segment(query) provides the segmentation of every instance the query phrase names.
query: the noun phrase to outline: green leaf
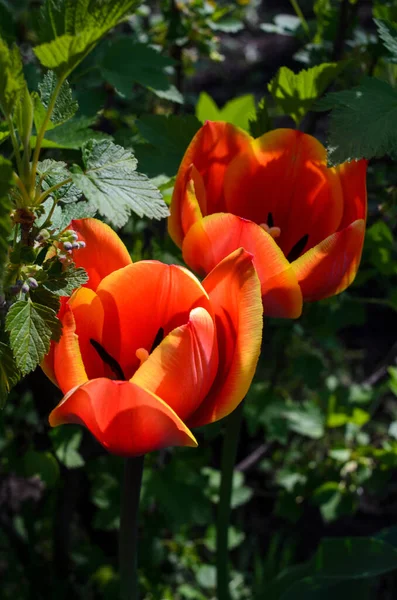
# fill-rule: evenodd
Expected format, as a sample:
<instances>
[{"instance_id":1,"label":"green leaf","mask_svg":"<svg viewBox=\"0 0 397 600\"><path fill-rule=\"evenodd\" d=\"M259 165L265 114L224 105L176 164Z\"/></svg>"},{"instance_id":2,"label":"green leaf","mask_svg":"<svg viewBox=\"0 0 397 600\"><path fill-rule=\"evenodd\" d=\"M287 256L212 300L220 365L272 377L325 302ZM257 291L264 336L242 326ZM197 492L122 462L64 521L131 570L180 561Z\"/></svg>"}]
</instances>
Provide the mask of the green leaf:
<instances>
[{"instance_id":1,"label":"green leaf","mask_svg":"<svg viewBox=\"0 0 397 600\"><path fill-rule=\"evenodd\" d=\"M396 24L380 19L373 19L377 27L379 36L381 39L385 47L392 55L391 62L397 62L397 28Z\"/></svg>"},{"instance_id":2,"label":"green leaf","mask_svg":"<svg viewBox=\"0 0 397 600\"><path fill-rule=\"evenodd\" d=\"M10 334L10 343L18 367L23 375L27 374L34 369L41 361L49 349L51 339L59 340L61 333L61 323L57 318L55 312L49 307L30 301L19 300L9 308L6 320L6 329Z\"/></svg>"},{"instance_id":3,"label":"green leaf","mask_svg":"<svg viewBox=\"0 0 397 600\"><path fill-rule=\"evenodd\" d=\"M183 97L174 86L170 84L169 77L166 69L173 65L174 61L146 44L135 43L131 38L123 37L107 43L104 48L102 61L99 66L102 75L107 82L113 86L120 95L126 98L131 98L133 94L133 84L138 83L151 90L159 97L178 103L183 103Z\"/></svg>"},{"instance_id":4,"label":"green leaf","mask_svg":"<svg viewBox=\"0 0 397 600\"><path fill-rule=\"evenodd\" d=\"M84 173L79 167L75 166L72 176L74 182L83 193L92 205L96 206L100 214L105 217L117 227L123 226L128 220L131 210L141 216L160 219L169 215L168 209L161 196L160 192L150 182L147 177L136 172L137 161L130 151L108 141L90 141L83 148Z\"/></svg>"},{"instance_id":5,"label":"green leaf","mask_svg":"<svg viewBox=\"0 0 397 600\"><path fill-rule=\"evenodd\" d=\"M18 47L14 45L10 48L0 37L0 108L6 116L13 114L16 105L20 95L25 91L26 84L23 72L23 65Z\"/></svg>"},{"instance_id":6,"label":"green leaf","mask_svg":"<svg viewBox=\"0 0 397 600\"><path fill-rule=\"evenodd\" d=\"M96 117L79 117L67 122L55 128L47 130L43 141L42 148L49 148L72 149L79 150L87 142L94 139L99 140L109 139L112 137L105 133L91 129L90 126L96 122ZM33 148L36 142L36 137L32 135L30 143Z\"/></svg>"},{"instance_id":7,"label":"green leaf","mask_svg":"<svg viewBox=\"0 0 397 600\"><path fill-rule=\"evenodd\" d=\"M307 70L303 70L296 74L286 67L281 67L275 76L268 85L268 89L272 96L276 104L280 107L284 114L291 116L298 125L305 115L312 107L314 103L324 92L331 83L337 78L339 74L346 66L346 62L339 63L324 63L313 67Z\"/></svg>"},{"instance_id":8,"label":"green leaf","mask_svg":"<svg viewBox=\"0 0 397 600\"><path fill-rule=\"evenodd\" d=\"M100 39L138 5L138 0L47 0L42 9L42 23L41 32L47 41L33 49L42 65L55 71L59 77L66 77L87 55L97 44Z\"/></svg>"},{"instance_id":9,"label":"green leaf","mask_svg":"<svg viewBox=\"0 0 397 600\"><path fill-rule=\"evenodd\" d=\"M71 177L71 173L69 172L65 163L61 161L55 161L51 159L47 159L38 163L37 173L42 181L42 189L45 191L56 185L57 185ZM77 202L81 196L80 190L71 182L69 182L51 193L51 197L57 200L62 200L63 203Z\"/></svg>"},{"instance_id":10,"label":"green leaf","mask_svg":"<svg viewBox=\"0 0 397 600\"><path fill-rule=\"evenodd\" d=\"M78 109L78 103L73 100L72 91L67 81L65 80L62 85L58 94L51 116L51 122L54 126L59 125L72 118ZM53 71L48 71L39 85L39 90L42 104L46 112L51 99L57 84L58 79L56 75ZM38 129L41 124L36 123L36 129Z\"/></svg>"},{"instance_id":11,"label":"green leaf","mask_svg":"<svg viewBox=\"0 0 397 600\"><path fill-rule=\"evenodd\" d=\"M10 132L9 130L9 126L7 121L1 121L0 124L0 144L9 137Z\"/></svg>"},{"instance_id":12,"label":"green leaf","mask_svg":"<svg viewBox=\"0 0 397 600\"><path fill-rule=\"evenodd\" d=\"M366 580L354 580L335 583L328 581L318 581L316 578L308 577L293 585L280 600L335 600L336 597L339 600L352 600L350 599L370 600L372 596L370 583Z\"/></svg>"},{"instance_id":13,"label":"green leaf","mask_svg":"<svg viewBox=\"0 0 397 600\"><path fill-rule=\"evenodd\" d=\"M58 205L54 212L52 220L52 226L61 231L67 227L73 219L81 219L96 216L97 208L87 201L81 200L79 202L68 204L62 208Z\"/></svg>"},{"instance_id":14,"label":"green leaf","mask_svg":"<svg viewBox=\"0 0 397 600\"><path fill-rule=\"evenodd\" d=\"M9 247L8 239L12 231L12 224L10 216L12 206L7 194L12 185L13 170L11 162L0 155L0 294L2 291L2 282L3 282Z\"/></svg>"},{"instance_id":15,"label":"green leaf","mask_svg":"<svg viewBox=\"0 0 397 600\"><path fill-rule=\"evenodd\" d=\"M31 94L26 86L20 94L15 107L15 120L20 139L24 147L28 147L33 125L34 109L34 103Z\"/></svg>"},{"instance_id":16,"label":"green leaf","mask_svg":"<svg viewBox=\"0 0 397 600\"><path fill-rule=\"evenodd\" d=\"M201 92L196 108L196 115L199 121L203 123L207 120L216 121L225 121L246 130L249 130L249 120L255 113L255 102L253 94L248 94L234 99L228 102L220 109L211 97L206 92Z\"/></svg>"},{"instance_id":17,"label":"green leaf","mask_svg":"<svg viewBox=\"0 0 397 600\"><path fill-rule=\"evenodd\" d=\"M76 288L78 288L88 282L88 276L84 268L77 268L73 266L69 266L68 268L64 269L58 273L53 273L49 272L49 277L42 284L46 290L58 296L70 296Z\"/></svg>"},{"instance_id":18,"label":"green leaf","mask_svg":"<svg viewBox=\"0 0 397 600\"><path fill-rule=\"evenodd\" d=\"M301 406L289 406L284 409L284 418L287 420L289 429L301 435L314 439L320 439L324 434L324 415L318 406L313 403L306 402Z\"/></svg>"},{"instance_id":19,"label":"green leaf","mask_svg":"<svg viewBox=\"0 0 397 600\"><path fill-rule=\"evenodd\" d=\"M45 483L48 488L54 487L58 481L60 473L59 466L54 456L49 452L37 452L33 450L29 450L24 456L23 460L24 468L24 473L26 477L39 476L41 480Z\"/></svg>"},{"instance_id":20,"label":"green leaf","mask_svg":"<svg viewBox=\"0 0 397 600\"><path fill-rule=\"evenodd\" d=\"M272 129L271 120L269 116L266 97L263 97L258 104L255 115L249 119L248 125L249 132L255 139Z\"/></svg>"},{"instance_id":21,"label":"green leaf","mask_svg":"<svg viewBox=\"0 0 397 600\"><path fill-rule=\"evenodd\" d=\"M140 118L136 123L138 130L150 145L146 146L147 154L141 153L142 148L139 145L135 148L139 158L144 155L143 162L139 161L140 167L150 176L165 174L171 177L175 175L186 150L193 137L201 126L200 122L192 115L173 115L169 116L161 115L148 115Z\"/></svg>"},{"instance_id":22,"label":"green leaf","mask_svg":"<svg viewBox=\"0 0 397 600\"><path fill-rule=\"evenodd\" d=\"M16 365L12 351L9 346L0 341L0 408L2 409L6 402L7 397L10 391L16 384L19 380L21 375Z\"/></svg>"},{"instance_id":23,"label":"green leaf","mask_svg":"<svg viewBox=\"0 0 397 600\"><path fill-rule=\"evenodd\" d=\"M330 116L330 127L328 139L329 152L328 156L330 164L335 165L347 161L363 158L381 157L388 154L393 157L397 157L397 130L395 126L397 115L397 92L387 83L375 78L366 77L360 85L350 90L328 94L317 106L318 110L326 110L333 109Z\"/></svg>"},{"instance_id":24,"label":"green leaf","mask_svg":"<svg viewBox=\"0 0 397 600\"><path fill-rule=\"evenodd\" d=\"M66 428L56 428L52 430L50 434L53 441L56 456L63 465L70 469L77 468L85 465L84 460L79 452L79 448L82 438L82 431L80 427L75 427L71 426Z\"/></svg>"}]
</instances>

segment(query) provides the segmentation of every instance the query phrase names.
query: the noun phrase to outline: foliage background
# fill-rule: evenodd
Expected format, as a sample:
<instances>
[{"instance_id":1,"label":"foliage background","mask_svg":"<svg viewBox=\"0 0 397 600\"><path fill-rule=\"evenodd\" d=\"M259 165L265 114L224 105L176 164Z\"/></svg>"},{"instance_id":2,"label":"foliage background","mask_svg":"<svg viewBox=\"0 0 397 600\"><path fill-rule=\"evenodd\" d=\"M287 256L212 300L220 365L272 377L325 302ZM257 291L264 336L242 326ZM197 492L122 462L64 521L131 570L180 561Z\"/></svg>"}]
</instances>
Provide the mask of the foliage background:
<instances>
[{"instance_id":1,"label":"foliage background","mask_svg":"<svg viewBox=\"0 0 397 600\"><path fill-rule=\"evenodd\" d=\"M397 365L396 172L391 141L385 152L379 139L368 170L369 220L362 266L354 285L341 296L305 307L303 317L295 322L267 320L259 369L245 406L246 419L240 444L234 484L230 546L233 569L232 591L234 599L309 600L350 597L392 599L396 594L397 516ZM72 123L49 132L47 157L78 162L78 149L88 135L108 136L134 151L141 171L150 177L169 201L178 164L191 138L204 119L223 119L260 133L271 125L294 127L294 109L273 100L267 86L282 65L296 72L324 62L347 61L321 92L347 90L362 83L364 75L374 76L393 87L397 79L396 62L380 41L373 17L397 21L397 2L326 0L300 3L258 0L212 4L201 0L179 3L166 0L141 5L136 15L113 31L69 78L79 110ZM84 430L71 426L49 430L46 417L61 396L39 369L16 386L0 416L0 558L1 598L14 600L63 598L110 599L117 595L117 535L121 460L105 454ZM214 518L218 495L221 422L198 432L199 448L161 452L147 457L141 509L140 577L146 600L207 600L215 597ZM25 74L32 89L37 89L42 75L30 44L35 41L34 16L40 2L0 0L0 33L9 41L16 40L23 54ZM134 260L152 258L181 263L181 256L167 236L166 223L131 217L120 232ZM308 112L299 127L338 148L335 160L358 146L357 129L343 138L336 113ZM366 560L370 549L380 556L379 563ZM330 95L323 108L337 106ZM262 108L255 119L255 107L260 100ZM303 111L315 107L310 98Z\"/></svg>"}]
</instances>

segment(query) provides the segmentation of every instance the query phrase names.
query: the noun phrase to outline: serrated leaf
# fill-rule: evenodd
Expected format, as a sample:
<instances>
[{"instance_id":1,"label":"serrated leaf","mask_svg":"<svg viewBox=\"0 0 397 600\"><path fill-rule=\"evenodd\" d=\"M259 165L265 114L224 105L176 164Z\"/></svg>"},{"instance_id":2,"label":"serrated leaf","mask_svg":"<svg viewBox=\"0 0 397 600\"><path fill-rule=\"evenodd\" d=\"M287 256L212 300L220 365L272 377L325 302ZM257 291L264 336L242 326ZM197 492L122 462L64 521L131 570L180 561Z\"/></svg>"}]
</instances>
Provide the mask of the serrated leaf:
<instances>
[{"instance_id":1,"label":"serrated leaf","mask_svg":"<svg viewBox=\"0 0 397 600\"><path fill-rule=\"evenodd\" d=\"M166 217L169 213L168 209L156 187L149 181L147 177L136 172L137 161L131 152L109 141L90 141L83 148L83 160L85 168L84 172L76 166L72 175L74 183L83 193L92 205L96 206L100 214L108 219L117 227L122 227L128 220L131 210L140 216L159 219Z\"/></svg>"},{"instance_id":2,"label":"serrated leaf","mask_svg":"<svg viewBox=\"0 0 397 600\"><path fill-rule=\"evenodd\" d=\"M112 28L116 25L138 4L137 0L46 0L42 10L42 31L47 40L44 44L35 47L34 52L42 65L55 71L58 76L65 77L78 65L97 44L100 39Z\"/></svg>"},{"instance_id":3,"label":"serrated leaf","mask_svg":"<svg viewBox=\"0 0 397 600\"><path fill-rule=\"evenodd\" d=\"M88 282L88 276L84 268L75 268L74 266L70 266L59 273L55 275L50 273L48 279L45 280L42 285L48 291L58 296L70 296L76 288L78 288Z\"/></svg>"},{"instance_id":4,"label":"serrated leaf","mask_svg":"<svg viewBox=\"0 0 397 600\"><path fill-rule=\"evenodd\" d=\"M136 123L138 130L150 145L146 156L143 163L139 163L142 169L150 176L165 174L169 176L175 175L185 152L190 142L195 134L199 129L201 125L197 118L192 115L173 115L169 116L161 115L148 115L140 118ZM141 148L137 145L136 150L138 154ZM155 171L152 169L158 167Z\"/></svg>"},{"instance_id":5,"label":"serrated leaf","mask_svg":"<svg viewBox=\"0 0 397 600\"><path fill-rule=\"evenodd\" d=\"M106 44L99 67L105 80L113 86L120 95L127 98L132 97L134 83L138 83L154 92L158 97L179 103L183 103L183 98L179 91L170 83L167 68L174 64L174 61L146 44L135 43L131 38L123 37Z\"/></svg>"},{"instance_id":6,"label":"serrated leaf","mask_svg":"<svg viewBox=\"0 0 397 600\"><path fill-rule=\"evenodd\" d=\"M30 291L30 297L33 302L43 305L53 310L57 315L60 309L60 297L48 291L41 285L36 289Z\"/></svg>"},{"instance_id":7,"label":"serrated leaf","mask_svg":"<svg viewBox=\"0 0 397 600\"><path fill-rule=\"evenodd\" d=\"M266 97L263 97L258 104L255 114L249 120L248 125L249 133L255 138L259 137L270 130L271 130L271 121L268 112Z\"/></svg>"},{"instance_id":8,"label":"serrated leaf","mask_svg":"<svg viewBox=\"0 0 397 600\"><path fill-rule=\"evenodd\" d=\"M275 76L268 85L268 89L272 96L276 104L280 107L284 114L291 116L298 125L305 115L312 107L315 102L324 92L346 66L346 62L339 63L324 63L313 67L307 70L303 70L296 74L286 67L281 67Z\"/></svg>"},{"instance_id":9,"label":"serrated leaf","mask_svg":"<svg viewBox=\"0 0 397 600\"><path fill-rule=\"evenodd\" d=\"M45 191L56 185L57 185L71 177L71 173L69 172L65 163L61 161L55 161L51 159L47 159L38 163L37 173L42 181L42 189ZM51 193L51 197L57 200L62 200L63 203L77 202L81 196L81 193L75 185L71 181Z\"/></svg>"},{"instance_id":10,"label":"serrated leaf","mask_svg":"<svg viewBox=\"0 0 397 600\"><path fill-rule=\"evenodd\" d=\"M53 109L51 115L51 123L54 125L59 125L72 118L78 109L78 103L73 100L72 91L67 81L65 80L62 85L59 92ZM58 79L56 75L53 71L48 71L39 85L39 90L42 104L46 112L51 99L57 84Z\"/></svg>"},{"instance_id":11,"label":"serrated leaf","mask_svg":"<svg viewBox=\"0 0 397 600\"><path fill-rule=\"evenodd\" d=\"M10 215L12 207L11 202L7 194L12 185L13 172L12 163L0 155L0 294L2 291L2 285L9 248L8 239L12 230L12 224Z\"/></svg>"},{"instance_id":12,"label":"serrated leaf","mask_svg":"<svg viewBox=\"0 0 397 600\"><path fill-rule=\"evenodd\" d=\"M350 90L329 94L317 104L317 110L326 110L333 109L330 116L330 123L328 141L328 157L330 164L334 165L355 159L378 157L386 155L397 158L397 129L395 125L397 116L397 92L387 83L375 78L366 77L360 85Z\"/></svg>"},{"instance_id":13,"label":"serrated leaf","mask_svg":"<svg viewBox=\"0 0 397 600\"><path fill-rule=\"evenodd\" d=\"M36 368L49 350L51 339L58 341L61 334L61 323L57 318L55 312L49 307L27 300L28 301L18 300L9 310L6 319L6 329L10 335L10 343L15 359L17 365L23 376Z\"/></svg>"},{"instance_id":14,"label":"serrated leaf","mask_svg":"<svg viewBox=\"0 0 397 600\"><path fill-rule=\"evenodd\" d=\"M386 49L392 54L391 61L393 62L397 62L397 28L396 24L380 19L373 19L377 27L379 36L381 39Z\"/></svg>"},{"instance_id":15,"label":"serrated leaf","mask_svg":"<svg viewBox=\"0 0 397 600\"><path fill-rule=\"evenodd\" d=\"M196 108L196 116L203 124L206 120L217 121L225 121L248 131L249 127L249 119L255 112L255 100L253 95L249 94L238 97L228 102L220 109L213 99L205 92L201 92Z\"/></svg>"},{"instance_id":16,"label":"serrated leaf","mask_svg":"<svg viewBox=\"0 0 397 600\"><path fill-rule=\"evenodd\" d=\"M20 94L24 92L26 85L20 53L18 48L15 44L10 48L0 37L0 108L6 116L12 114Z\"/></svg>"},{"instance_id":17,"label":"serrated leaf","mask_svg":"<svg viewBox=\"0 0 397 600\"><path fill-rule=\"evenodd\" d=\"M14 357L11 348L4 343L0 341L0 409L4 407L7 397L10 391L20 379L20 373L16 365Z\"/></svg>"},{"instance_id":18,"label":"serrated leaf","mask_svg":"<svg viewBox=\"0 0 397 600\"><path fill-rule=\"evenodd\" d=\"M9 130L9 126L7 122L8 121L3 121L1 122L0 123L0 144L8 138L10 133Z\"/></svg>"},{"instance_id":19,"label":"serrated leaf","mask_svg":"<svg viewBox=\"0 0 397 600\"><path fill-rule=\"evenodd\" d=\"M43 148L73 149L78 150L87 142L93 139L100 140L111 139L111 136L102 132L93 130L90 126L96 122L96 117L79 117L65 123L55 128L47 130L42 145ZM30 143L33 148L36 142L36 137L32 135Z\"/></svg>"}]
</instances>

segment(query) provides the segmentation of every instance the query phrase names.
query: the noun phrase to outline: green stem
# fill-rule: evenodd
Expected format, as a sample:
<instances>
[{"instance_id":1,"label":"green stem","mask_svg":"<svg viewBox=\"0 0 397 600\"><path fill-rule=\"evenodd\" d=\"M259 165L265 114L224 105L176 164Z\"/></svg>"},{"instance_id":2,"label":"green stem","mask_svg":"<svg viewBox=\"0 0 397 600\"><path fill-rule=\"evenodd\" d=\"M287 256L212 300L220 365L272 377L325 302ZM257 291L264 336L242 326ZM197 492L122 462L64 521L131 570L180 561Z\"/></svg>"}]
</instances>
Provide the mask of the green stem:
<instances>
[{"instance_id":1,"label":"green stem","mask_svg":"<svg viewBox=\"0 0 397 600\"><path fill-rule=\"evenodd\" d=\"M49 196L55 191L64 186L72 182L72 177L70 177L56 184L49 188L39 196L37 200L35 200L35 204L40 205Z\"/></svg>"},{"instance_id":2,"label":"green stem","mask_svg":"<svg viewBox=\"0 0 397 600\"><path fill-rule=\"evenodd\" d=\"M297 0L290 0L290 2L295 12L301 23L303 29L308 37L310 38L310 30L307 22L305 18Z\"/></svg>"},{"instance_id":3,"label":"green stem","mask_svg":"<svg viewBox=\"0 0 397 600\"><path fill-rule=\"evenodd\" d=\"M49 120L50 120L59 92L64 81L65 77L61 77L58 81L55 88L48 105L46 113L39 132L38 132L32 161L31 180L31 189L34 189L35 185L35 182L37 166L38 161L42 144Z\"/></svg>"},{"instance_id":4,"label":"green stem","mask_svg":"<svg viewBox=\"0 0 397 600\"><path fill-rule=\"evenodd\" d=\"M138 521L139 501L143 470L144 456L140 456L133 458L127 458L125 461L123 486L121 504L119 542L120 591L120 600L138 600L139 596L138 587L137 558L138 534Z\"/></svg>"},{"instance_id":5,"label":"green stem","mask_svg":"<svg viewBox=\"0 0 397 600\"><path fill-rule=\"evenodd\" d=\"M19 148L19 144L17 139L15 130L12 118L10 115L7 120L8 120L8 123L10 131L10 137L11 139L17 165L19 175L23 176L23 169L22 160Z\"/></svg>"},{"instance_id":6,"label":"green stem","mask_svg":"<svg viewBox=\"0 0 397 600\"><path fill-rule=\"evenodd\" d=\"M30 199L28 193L24 184L20 177L14 171L13 175L14 181L17 186L19 189L24 200L24 204L27 208L28 207L30 203Z\"/></svg>"},{"instance_id":7,"label":"green stem","mask_svg":"<svg viewBox=\"0 0 397 600\"><path fill-rule=\"evenodd\" d=\"M226 420L226 425L224 433L221 463L221 475L220 492L218 508L217 527L216 564L217 570L217 600L230 600L229 583L228 533L231 509L231 500L234 469L243 414L243 402L232 412Z\"/></svg>"}]
</instances>

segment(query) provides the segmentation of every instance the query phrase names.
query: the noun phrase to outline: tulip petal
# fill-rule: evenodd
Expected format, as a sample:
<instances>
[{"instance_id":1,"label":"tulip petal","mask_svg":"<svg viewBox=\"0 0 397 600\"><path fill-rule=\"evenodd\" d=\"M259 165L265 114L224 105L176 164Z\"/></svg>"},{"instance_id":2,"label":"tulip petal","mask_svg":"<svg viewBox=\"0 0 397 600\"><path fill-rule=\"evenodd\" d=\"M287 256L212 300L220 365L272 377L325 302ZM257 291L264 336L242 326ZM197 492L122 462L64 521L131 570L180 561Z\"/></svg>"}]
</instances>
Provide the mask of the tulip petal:
<instances>
[{"instance_id":1,"label":"tulip petal","mask_svg":"<svg viewBox=\"0 0 397 600\"><path fill-rule=\"evenodd\" d=\"M56 379L54 365L55 342L51 341L50 347L49 351L40 364L40 366L44 373L50 380L54 385L58 386L58 383Z\"/></svg>"},{"instance_id":2,"label":"tulip petal","mask_svg":"<svg viewBox=\"0 0 397 600\"><path fill-rule=\"evenodd\" d=\"M269 224L270 218L275 227L280 227L280 236L277 242L287 257L302 239L307 239L305 251L338 229L343 213L343 201L340 179L335 170L327 168L325 148L313 137L293 129L278 129L267 133L253 142L249 148L242 152L230 163L224 178L224 187L226 211L256 222Z\"/></svg>"},{"instance_id":3,"label":"tulip petal","mask_svg":"<svg viewBox=\"0 0 397 600\"><path fill-rule=\"evenodd\" d=\"M290 264L272 237L256 224L231 214L218 213L206 217L192 226L185 238L182 248L184 261L201 275L208 273L224 258L238 248L243 248L253 255L253 259L261 284L261 291L265 315L274 317L295 318L300 316L302 309L302 294L295 275Z\"/></svg>"},{"instance_id":4,"label":"tulip petal","mask_svg":"<svg viewBox=\"0 0 397 600\"><path fill-rule=\"evenodd\" d=\"M184 421L195 411L208 392L214 380L218 366L217 349L214 320L205 309L198 307L191 311L188 323L173 330L167 336L138 369L131 381L162 398Z\"/></svg>"},{"instance_id":5,"label":"tulip petal","mask_svg":"<svg viewBox=\"0 0 397 600\"><path fill-rule=\"evenodd\" d=\"M204 280L203 285L208 292L215 312L219 358L219 365L216 379L206 399L188 421L189 427L199 426L218 420L232 412L246 395L254 375L260 351L262 332L262 306L260 292L260 283L252 262L252 256L243 249L238 249L222 261Z\"/></svg>"},{"instance_id":6,"label":"tulip petal","mask_svg":"<svg viewBox=\"0 0 397 600\"><path fill-rule=\"evenodd\" d=\"M207 294L197 279L184 268L173 265L168 265L155 261L140 261L111 274L102 281L97 289L97 293L101 300L106 316L103 331L103 344L107 352L119 362L127 380L132 377L141 362L136 356L136 350L143 348L150 351L161 327L165 336L175 328L188 322L190 311L197 306L203 306L211 315L211 305Z\"/></svg>"},{"instance_id":7,"label":"tulip petal","mask_svg":"<svg viewBox=\"0 0 397 600\"><path fill-rule=\"evenodd\" d=\"M183 422L167 404L154 394L131 382L113 381L106 378L98 378L90 381L67 394L49 416L50 425L54 427L66 423L76 423L86 426L95 437L109 452L123 456L136 456L171 446L198 446L195 438Z\"/></svg>"},{"instance_id":8,"label":"tulip petal","mask_svg":"<svg viewBox=\"0 0 397 600\"><path fill-rule=\"evenodd\" d=\"M244 131L228 123L207 121L203 127L196 133L187 150L182 161L176 178L170 210L171 214L168 222L170 235L176 244L180 247L184 236L188 231L183 228L182 217L186 200L186 187L191 175L189 171L192 164L201 176L206 193L206 200L197 189L197 184L195 179L197 199L203 215L225 210L223 194L223 182L225 171L229 163L240 151L251 143L252 138Z\"/></svg>"},{"instance_id":9,"label":"tulip petal","mask_svg":"<svg viewBox=\"0 0 397 600\"><path fill-rule=\"evenodd\" d=\"M132 261L127 249L119 237L109 226L98 220L93 218L87 218L73 221L68 229L75 231L79 236L79 241L84 241L86 246L77 250L73 250L73 259L77 267L83 267L87 272L89 276L89 280L85 286L95 291L99 283L106 275L123 267L131 263Z\"/></svg>"},{"instance_id":10,"label":"tulip petal","mask_svg":"<svg viewBox=\"0 0 397 600\"><path fill-rule=\"evenodd\" d=\"M364 159L361 160L344 163L338 166L336 170L339 175L342 187L344 200L344 210L342 220L339 227L340 231L355 221L361 219L366 220L367 207L366 174L368 161Z\"/></svg>"},{"instance_id":11,"label":"tulip petal","mask_svg":"<svg viewBox=\"0 0 397 600\"><path fill-rule=\"evenodd\" d=\"M292 266L301 287L304 301L314 301L326 298L339 293L346 289L354 279L360 262L364 239L365 229L365 220L357 220L341 231L335 233L307 252L293 263Z\"/></svg>"},{"instance_id":12,"label":"tulip petal","mask_svg":"<svg viewBox=\"0 0 397 600\"><path fill-rule=\"evenodd\" d=\"M59 386L63 393L67 393L71 389L84 383L88 380L81 354L79 344L78 337L75 332L76 326L72 310L66 304L62 320L62 335L59 342L54 346L54 366L55 376Z\"/></svg>"},{"instance_id":13,"label":"tulip petal","mask_svg":"<svg viewBox=\"0 0 397 600\"><path fill-rule=\"evenodd\" d=\"M80 351L88 378L91 379L106 376L114 379L114 375L108 366L103 362L92 344L91 339L102 344L102 335L104 319L104 312L102 304L98 296L93 290L83 287L76 291L71 297L68 302L68 306L72 310L78 337Z\"/></svg>"}]
</instances>

